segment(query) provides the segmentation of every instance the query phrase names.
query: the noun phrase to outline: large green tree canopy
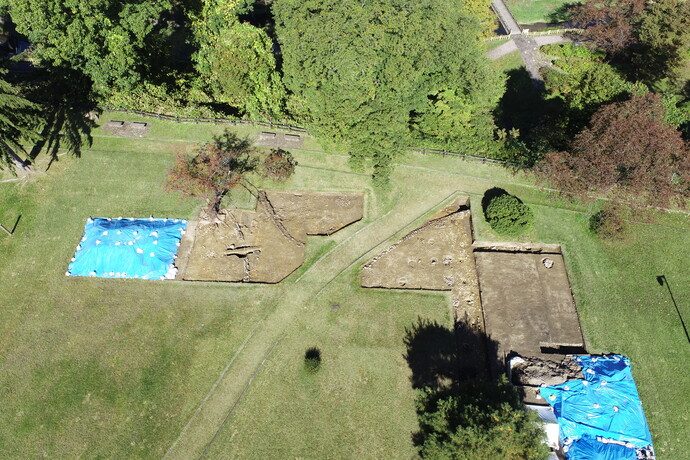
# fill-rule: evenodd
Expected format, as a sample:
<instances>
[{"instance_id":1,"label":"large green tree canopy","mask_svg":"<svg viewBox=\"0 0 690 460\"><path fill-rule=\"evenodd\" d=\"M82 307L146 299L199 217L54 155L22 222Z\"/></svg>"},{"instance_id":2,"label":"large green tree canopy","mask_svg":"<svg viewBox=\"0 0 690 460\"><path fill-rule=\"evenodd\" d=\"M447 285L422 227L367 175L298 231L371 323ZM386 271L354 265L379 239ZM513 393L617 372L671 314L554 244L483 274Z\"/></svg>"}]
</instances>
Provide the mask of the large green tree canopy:
<instances>
[{"instance_id":1,"label":"large green tree canopy","mask_svg":"<svg viewBox=\"0 0 690 460\"><path fill-rule=\"evenodd\" d=\"M237 17L238 9L243 4L238 0L204 0L200 14L193 19L194 36L198 49L194 56L196 66L206 91L210 93L216 102L228 104L237 109L240 115L246 115L255 119L278 119L282 116L285 97L285 90L276 67L276 62L273 52L273 43L265 31L248 23L240 22Z\"/></svg>"},{"instance_id":2,"label":"large green tree canopy","mask_svg":"<svg viewBox=\"0 0 690 460\"><path fill-rule=\"evenodd\" d=\"M150 62L146 57L154 33L159 30L162 14L172 7L172 1L166 0L0 0L0 11L8 11L20 34L26 34L36 49L34 56L47 65L81 70L93 80L95 91L104 94L108 93L111 87L130 89L138 83Z\"/></svg>"},{"instance_id":3,"label":"large green tree canopy","mask_svg":"<svg viewBox=\"0 0 690 460\"><path fill-rule=\"evenodd\" d=\"M376 177L385 178L396 153L408 146L412 137L449 139L473 135L477 122L487 124L487 118L482 118L496 102L502 91L500 77L490 69L477 40L479 25L457 3L450 0L382 0L377 2L353 0L277 0L273 7L283 59L284 82L294 96L291 106L301 109L317 134L349 147L355 161L372 158Z\"/></svg>"}]
</instances>

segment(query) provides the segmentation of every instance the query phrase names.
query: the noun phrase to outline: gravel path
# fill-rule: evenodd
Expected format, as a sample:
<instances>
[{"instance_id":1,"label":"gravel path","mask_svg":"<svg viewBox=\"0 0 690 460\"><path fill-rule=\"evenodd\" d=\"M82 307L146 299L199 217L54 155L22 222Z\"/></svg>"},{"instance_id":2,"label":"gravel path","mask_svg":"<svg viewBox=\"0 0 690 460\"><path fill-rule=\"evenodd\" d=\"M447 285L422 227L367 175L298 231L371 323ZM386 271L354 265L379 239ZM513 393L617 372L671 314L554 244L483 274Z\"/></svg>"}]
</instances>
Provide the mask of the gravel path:
<instances>
[{"instance_id":1,"label":"gravel path","mask_svg":"<svg viewBox=\"0 0 690 460\"><path fill-rule=\"evenodd\" d=\"M519 50L527 71L528 72L535 87L539 89L544 89L544 84L543 79L539 72L539 68L534 57L534 53L538 51L539 47L537 43L533 38L524 35L520 35L513 38L513 40Z\"/></svg>"},{"instance_id":2,"label":"gravel path","mask_svg":"<svg viewBox=\"0 0 690 460\"><path fill-rule=\"evenodd\" d=\"M512 52L518 49L514 41L511 39L505 43L487 52L487 56L490 60L494 60L499 58Z\"/></svg>"}]
</instances>

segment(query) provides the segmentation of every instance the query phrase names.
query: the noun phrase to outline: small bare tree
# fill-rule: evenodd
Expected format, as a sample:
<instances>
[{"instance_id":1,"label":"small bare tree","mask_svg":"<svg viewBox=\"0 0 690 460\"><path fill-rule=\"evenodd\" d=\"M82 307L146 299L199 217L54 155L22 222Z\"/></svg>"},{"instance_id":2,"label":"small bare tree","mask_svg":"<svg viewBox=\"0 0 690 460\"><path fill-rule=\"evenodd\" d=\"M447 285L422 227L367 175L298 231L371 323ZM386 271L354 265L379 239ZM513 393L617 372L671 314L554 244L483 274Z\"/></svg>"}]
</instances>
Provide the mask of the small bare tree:
<instances>
[{"instance_id":1,"label":"small bare tree","mask_svg":"<svg viewBox=\"0 0 690 460\"><path fill-rule=\"evenodd\" d=\"M204 198L207 203L206 213L211 221L217 218L223 198L237 185L248 185L247 175L254 172L276 181L285 181L294 171L296 163L290 153L279 149L271 151L262 164L260 160L261 154L251 146L250 142L227 131L212 142L200 145L192 155L179 154L169 172L165 187L170 192L178 191L187 197Z\"/></svg>"},{"instance_id":2,"label":"small bare tree","mask_svg":"<svg viewBox=\"0 0 690 460\"><path fill-rule=\"evenodd\" d=\"M193 155L179 154L170 170L166 185L166 191L180 191L184 196L202 198L207 201L206 212L211 220L216 218L220 210L221 201L231 190L242 182L247 174L257 169L258 161L258 156L247 139L241 139L235 135L226 131L222 136L209 143L199 146Z\"/></svg>"}]
</instances>

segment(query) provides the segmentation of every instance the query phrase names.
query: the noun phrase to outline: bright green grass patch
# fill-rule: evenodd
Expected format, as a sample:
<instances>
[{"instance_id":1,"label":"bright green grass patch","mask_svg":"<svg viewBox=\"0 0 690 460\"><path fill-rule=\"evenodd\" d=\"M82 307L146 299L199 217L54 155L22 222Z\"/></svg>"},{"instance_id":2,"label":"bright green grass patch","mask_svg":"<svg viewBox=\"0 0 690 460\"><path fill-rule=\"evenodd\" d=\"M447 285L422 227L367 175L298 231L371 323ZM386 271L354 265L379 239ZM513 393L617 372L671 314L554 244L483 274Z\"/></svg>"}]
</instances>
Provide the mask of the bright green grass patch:
<instances>
[{"instance_id":1,"label":"bright green grass patch","mask_svg":"<svg viewBox=\"0 0 690 460\"><path fill-rule=\"evenodd\" d=\"M175 150L189 144L98 138L80 161L67 157L27 182L0 184L0 216L4 223L22 215L15 237L0 235L1 291L0 389L5 417L0 418L0 450L8 457L161 457L174 443L223 370L242 347L237 361L248 364L246 377L261 363L268 349L278 343L224 426L200 423L197 438L202 449L218 433L208 452L211 457L349 457L410 458L416 453L410 437L417 425L402 338L419 316L450 325L449 302L444 294L359 289L359 267L460 191L471 195L477 239L499 240L482 218L480 199L486 190L497 185L518 196L535 211L535 224L517 240L559 243L563 246L585 336L592 351L625 353L633 359L634 372L660 458L677 458L690 448L688 425L690 382L685 378L688 346L667 292L656 283L655 275L665 274L681 311L690 316L690 273L685 255L690 244L690 224L684 215L663 215L659 225L633 224L626 241L604 244L587 230L587 207L553 201L528 178L501 168L435 156L407 155L393 174L391 191L372 191L368 174L351 173L346 156L294 151L299 164L295 175L279 188L311 190L363 190L367 194L366 219L328 237L308 239L307 266L276 286L68 278L63 276L88 216L167 216L193 218L200 203L163 193L161 187ZM322 369L308 379L301 370L305 348L313 346L322 349ZM235 379L241 369L233 364L225 382L238 395L249 379ZM230 197L233 203L250 208L253 200L239 192ZM179 446L187 458L199 457L199 448ZM186 137L210 138L209 133L187 131ZM188 126L173 124L169 130ZM174 138L164 131L159 137Z\"/></svg>"},{"instance_id":2,"label":"bright green grass patch","mask_svg":"<svg viewBox=\"0 0 690 460\"><path fill-rule=\"evenodd\" d=\"M492 61L492 66L497 70L506 73L512 70L520 68L524 66L524 63L521 56L519 51L516 50L511 52Z\"/></svg>"},{"instance_id":3,"label":"bright green grass patch","mask_svg":"<svg viewBox=\"0 0 690 460\"><path fill-rule=\"evenodd\" d=\"M567 8L580 2L576 0L507 0L506 2L511 12L519 24L550 23L554 23L567 20L567 16L566 12Z\"/></svg>"}]
</instances>

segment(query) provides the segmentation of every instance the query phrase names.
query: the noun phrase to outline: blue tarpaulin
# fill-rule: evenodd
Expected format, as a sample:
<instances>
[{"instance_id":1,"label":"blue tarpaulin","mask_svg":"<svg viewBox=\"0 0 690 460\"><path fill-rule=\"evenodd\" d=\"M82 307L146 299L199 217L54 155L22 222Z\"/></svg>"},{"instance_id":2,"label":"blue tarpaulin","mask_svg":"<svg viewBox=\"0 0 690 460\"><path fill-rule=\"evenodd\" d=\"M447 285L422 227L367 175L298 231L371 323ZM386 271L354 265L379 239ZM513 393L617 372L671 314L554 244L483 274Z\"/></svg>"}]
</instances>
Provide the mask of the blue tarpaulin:
<instances>
[{"instance_id":1,"label":"blue tarpaulin","mask_svg":"<svg viewBox=\"0 0 690 460\"><path fill-rule=\"evenodd\" d=\"M627 358L619 355L606 356L575 356L582 369L585 379L571 380L559 385L551 386L540 389L540 393L553 407L559 426L561 444L567 448L567 459L572 460L599 459L636 459L636 448L651 448L652 440L646 421L642 406L631 371L630 362Z\"/></svg>"},{"instance_id":2,"label":"blue tarpaulin","mask_svg":"<svg viewBox=\"0 0 690 460\"><path fill-rule=\"evenodd\" d=\"M88 218L83 235L67 271L67 276L90 276L116 278L167 279L175 278L176 270L174 264L181 237L185 231L188 221L179 219L147 218L142 219L130 218Z\"/></svg>"}]
</instances>

